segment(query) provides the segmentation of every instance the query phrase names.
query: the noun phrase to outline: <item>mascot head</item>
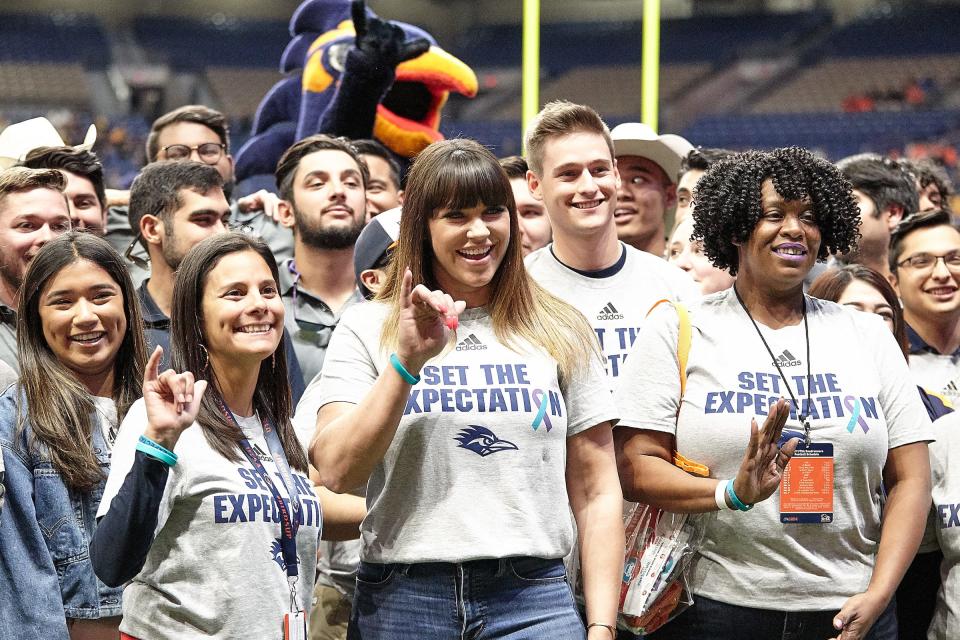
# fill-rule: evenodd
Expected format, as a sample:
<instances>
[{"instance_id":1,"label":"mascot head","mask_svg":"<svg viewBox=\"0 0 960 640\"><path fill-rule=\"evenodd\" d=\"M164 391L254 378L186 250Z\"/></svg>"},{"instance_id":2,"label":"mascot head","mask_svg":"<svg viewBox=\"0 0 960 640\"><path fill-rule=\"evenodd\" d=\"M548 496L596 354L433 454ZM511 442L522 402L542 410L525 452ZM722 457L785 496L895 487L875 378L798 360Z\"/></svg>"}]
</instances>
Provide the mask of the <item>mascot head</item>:
<instances>
[{"instance_id":1,"label":"mascot head","mask_svg":"<svg viewBox=\"0 0 960 640\"><path fill-rule=\"evenodd\" d=\"M255 173L270 172L283 150L297 139L317 132L322 115L338 98L338 89L345 80L347 54L356 46L356 34L349 0L306 0L294 13L290 25L292 38L281 59L280 68L287 77L275 85L261 103L254 122L253 137L237 156L237 178L242 179ZM467 65L438 46L431 35L418 27L403 22L390 22L401 29L407 41L425 39L431 45L423 54L395 66L395 80L377 105L373 128L366 136L377 139L401 158L410 158L431 143L444 138L439 130L441 111L452 91L473 98L478 88L476 75ZM370 19L377 16L367 7L364 12ZM340 109L352 106L337 104ZM339 131L323 131L334 134Z\"/></svg>"}]
</instances>

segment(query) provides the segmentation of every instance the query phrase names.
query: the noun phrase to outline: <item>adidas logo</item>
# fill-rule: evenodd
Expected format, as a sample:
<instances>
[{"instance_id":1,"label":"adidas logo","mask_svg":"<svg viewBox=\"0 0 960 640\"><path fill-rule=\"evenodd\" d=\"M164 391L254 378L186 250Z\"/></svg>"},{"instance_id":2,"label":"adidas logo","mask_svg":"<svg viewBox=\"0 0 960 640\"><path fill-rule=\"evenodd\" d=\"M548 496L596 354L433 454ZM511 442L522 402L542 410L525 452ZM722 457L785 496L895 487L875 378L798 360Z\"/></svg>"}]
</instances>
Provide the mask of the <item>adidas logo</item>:
<instances>
[{"instance_id":1,"label":"adidas logo","mask_svg":"<svg viewBox=\"0 0 960 640\"><path fill-rule=\"evenodd\" d=\"M788 367L799 366L803 363L799 359L795 358L788 350L784 350L776 359L773 366L779 365L781 367Z\"/></svg>"},{"instance_id":2,"label":"adidas logo","mask_svg":"<svg viewBox=\"0 0 960 640\"><path fill-rule=\"evenodd\" d=\"M457 344L456 351L486 350L488 347L481 342L475 335L471 333L463 340Z\"/></svg>"},{"instance_id":3,"label":"adidas logo","mask_svg":"<svg viewBox=\"0 0 960 640\"><path fill-rule=\"evenodd\" d=\"M597 316L597 320L622 320L623 316L611 302L606 304Z\"/></svg>"},{"instance_id":4,"label":"adidas logo","mask_svg":"<svg viewBox=\"0 0 960 640\"><path fill-rule=\"evenodd\" d=\"M253 442L253 448L259 459L263 462L272 462L272 457L266 452L257 444Z\"/></svg>"}]
</instances>

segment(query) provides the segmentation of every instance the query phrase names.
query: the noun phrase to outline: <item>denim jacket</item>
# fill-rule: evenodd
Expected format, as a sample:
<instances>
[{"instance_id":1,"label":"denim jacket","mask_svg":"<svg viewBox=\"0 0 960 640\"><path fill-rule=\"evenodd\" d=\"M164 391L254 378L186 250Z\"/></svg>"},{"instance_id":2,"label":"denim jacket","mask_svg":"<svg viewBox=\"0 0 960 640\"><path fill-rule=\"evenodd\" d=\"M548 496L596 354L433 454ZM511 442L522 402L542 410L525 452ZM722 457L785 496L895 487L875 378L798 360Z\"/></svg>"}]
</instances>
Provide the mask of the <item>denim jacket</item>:
<instances>
[{"instance_id":1,"label":"denim jacket","mask_svg":"<svg viewBox=\"0 0 960 640\"><path fill-rule=\"evenodd\" d=\"M11 385L0 397L0 442L5 470L5 503L0 515L0 638L68 638L66 618L92 619L121 615L121 588L109 588L95 577L89 555L89 543L96 525L95 517L110 465L110 454L103 437L98 415L94 411L93 446L104 473L104 480L89 492L81 493L68 489L53 466L43 445L28 446L33 434L29 422L18 432L17 400L21 395L18 385Z\"/></svg>"}]
</instances>

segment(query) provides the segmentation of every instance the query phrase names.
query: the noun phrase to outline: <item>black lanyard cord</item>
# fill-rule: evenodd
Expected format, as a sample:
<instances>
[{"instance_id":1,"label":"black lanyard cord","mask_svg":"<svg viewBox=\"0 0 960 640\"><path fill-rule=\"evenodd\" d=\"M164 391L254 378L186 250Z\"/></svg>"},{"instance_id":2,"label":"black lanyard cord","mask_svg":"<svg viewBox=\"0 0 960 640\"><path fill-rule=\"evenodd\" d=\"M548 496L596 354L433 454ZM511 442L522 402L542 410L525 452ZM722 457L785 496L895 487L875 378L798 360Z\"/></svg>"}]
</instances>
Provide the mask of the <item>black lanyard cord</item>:
<instances>
[{"instance_id":1,"label":"black lanyard cord","mask_svg":"<svg viewBox=\"0 0 960 640\"><path fill-rule=\"evenodd\" d=\"M805 444L809 445L810 439L809 411L811 406L811 374L809 328L808 329L806 296L804 295L802 313L805 333L807 366L806 385L807 399L806 412L799 404L781 368L777 359L763 335L757 323L742 299L735 285L733 288L738 301L755 328L757 334L760 338L780 376L797 411L799 419L804 430L805 438Z\"/></svg>"}]
</instances>

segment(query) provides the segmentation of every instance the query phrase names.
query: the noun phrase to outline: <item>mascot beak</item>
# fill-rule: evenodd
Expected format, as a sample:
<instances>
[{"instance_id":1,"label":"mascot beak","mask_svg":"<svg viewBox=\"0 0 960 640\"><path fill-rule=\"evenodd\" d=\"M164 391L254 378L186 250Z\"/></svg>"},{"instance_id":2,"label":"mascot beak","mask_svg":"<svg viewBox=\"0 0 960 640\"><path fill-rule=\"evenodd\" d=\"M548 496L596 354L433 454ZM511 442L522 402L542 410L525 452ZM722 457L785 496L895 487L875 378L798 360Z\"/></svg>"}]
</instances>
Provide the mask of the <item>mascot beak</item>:
<instances>
[{"instance_id":1,"label":"mascot beak","mask_svg":"<svg viewBox=\"0 0 960 640\"><path fill-rule=\"evenodd\" d=\"M443 138L439 131L440 113L451 91L471 98L478 92L478 82L475 74L465 63L437 46L431 46L429 50L418 57L400 64L396 69L396 78L393 85L378 107L373 134L396 153L405 157L412 157L431 143Z\"/></svg>"}]
</instances>

